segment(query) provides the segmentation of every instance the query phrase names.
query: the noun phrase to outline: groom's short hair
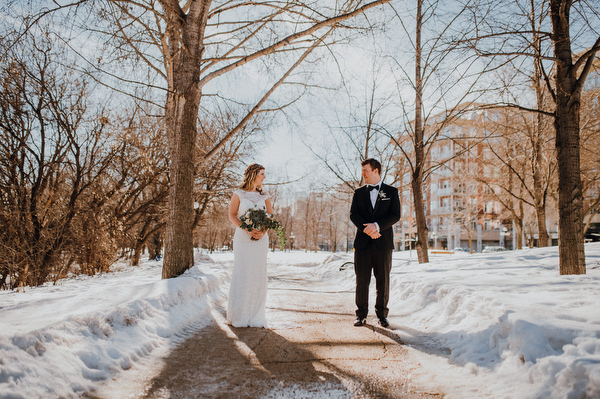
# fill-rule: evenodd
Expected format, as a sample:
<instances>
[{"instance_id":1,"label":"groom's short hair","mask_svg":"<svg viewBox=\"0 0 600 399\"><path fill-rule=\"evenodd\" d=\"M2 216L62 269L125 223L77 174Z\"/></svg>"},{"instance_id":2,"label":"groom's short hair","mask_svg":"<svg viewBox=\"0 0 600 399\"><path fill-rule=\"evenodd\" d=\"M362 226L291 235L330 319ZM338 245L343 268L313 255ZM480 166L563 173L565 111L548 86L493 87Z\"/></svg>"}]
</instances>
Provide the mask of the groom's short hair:
<instances>
[{"instance_id":1,"label":"groom's short hair","mask_svg":"<svg viewBox=\"0 0 600 399\"><path fill-rule=\"evenodd\" d=\"M377 160L373 158L370 158L363 161L362 160L361 166L370 165L371 169L374 170L378 170L378 174L381 175L381 163Z\"/></svg>"}]
</instances>

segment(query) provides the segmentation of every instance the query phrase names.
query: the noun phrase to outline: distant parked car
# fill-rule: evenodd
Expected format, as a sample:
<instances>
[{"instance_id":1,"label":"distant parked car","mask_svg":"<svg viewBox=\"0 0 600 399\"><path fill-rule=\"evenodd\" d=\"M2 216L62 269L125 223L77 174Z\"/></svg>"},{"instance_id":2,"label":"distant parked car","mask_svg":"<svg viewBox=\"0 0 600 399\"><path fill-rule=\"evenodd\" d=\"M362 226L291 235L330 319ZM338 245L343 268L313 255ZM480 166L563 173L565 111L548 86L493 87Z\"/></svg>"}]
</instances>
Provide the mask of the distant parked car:
<instances>
[{"instance_id":1,"label":"distant parked car","mask_svg":"<svg viewBox=\"0 0 600 399\"><path fill-rule=\"evenodd\" d=\"M455 253L470 253L470 252L469 248L467 248L457 247L453 249L454 254Z\"/></svg>"},{"instance_id":2,"label":"distant parked car","mask_svg":"<svg viewBox=\"0 0 600 399\"><path fill-rule=\"evenodd\" d=\"M507 250L504 247L500 246L488 246L483 249L482 253L489 253L505 251Z\"/></svg>"},{"instance_id":3,"label":"distant parked car","mask_svg":"<svg viewBox=\"0 0 600 399\"><path fill-rule=\"evenodd\" d=\"M600 241L600 223L591 223L589 227L586 231L584 236L585 242L593 242Z\"/></svg>"}]
</instances>

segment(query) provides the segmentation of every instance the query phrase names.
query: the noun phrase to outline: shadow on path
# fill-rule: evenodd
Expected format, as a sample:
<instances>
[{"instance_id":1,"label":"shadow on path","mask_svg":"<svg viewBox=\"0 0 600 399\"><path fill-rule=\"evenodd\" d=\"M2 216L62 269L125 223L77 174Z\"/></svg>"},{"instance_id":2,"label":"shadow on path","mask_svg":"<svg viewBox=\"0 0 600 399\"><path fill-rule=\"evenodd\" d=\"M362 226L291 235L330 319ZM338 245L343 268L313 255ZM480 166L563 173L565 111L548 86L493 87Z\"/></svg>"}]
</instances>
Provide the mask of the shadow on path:
<instances>
[{"instance_id":1,"label":"shadow on path","mask_svg":"<svg viewBox=\"0 0 600 399\"><path fill-rule=\"evenodd\" d=\"M391 331L372 325L362 328L353 327L353 294L349 292L329 292L325 290L317 293L289 289L281 290L269 304L267 316L289 328L234 328L224 324L224 310L214 311L212 323L177 346L165 360L163 370L147 384L145 399L210 398L353 398L376 399L393 398L441 398L443 394L436 392L424 392L412 384L411 374L416 366L407 359L407 350L398 336Z\"/></svg>"},{"instance_id":2,"label":"shadow on path","mask_svg":"<svg viewBox=\"0 0 600 399\"><path fill-rule=\"evenodd\" d=\"M352 397L343 394L346 390L337 378L330 373L316 370L313 365L314 355L282 337L272 330L261 328L235 328L215 322L180 344L165 361L163 371L152 380L145 397L149 399L166 398L241 398L280 397L306 397L312 393L333 391L336 395L328 397Z\"/></svg>"}]
</instances>

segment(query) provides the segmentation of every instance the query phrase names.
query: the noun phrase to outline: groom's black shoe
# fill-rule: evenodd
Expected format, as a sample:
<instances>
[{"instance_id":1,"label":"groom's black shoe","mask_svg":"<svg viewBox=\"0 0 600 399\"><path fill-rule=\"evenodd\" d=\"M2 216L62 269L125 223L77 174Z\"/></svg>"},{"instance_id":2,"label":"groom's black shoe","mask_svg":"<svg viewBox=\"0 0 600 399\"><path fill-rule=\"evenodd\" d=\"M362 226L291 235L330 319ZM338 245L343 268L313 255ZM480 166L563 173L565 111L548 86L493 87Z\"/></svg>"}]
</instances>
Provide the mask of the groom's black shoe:
<instances>
[{"instance_id":1,"label":"groom's black shoe","mask_svg":"<svg viewBox=\"0 0 600 399\"><path fill-rule=\"evenodd\" d=\"M366 324L366 318L364 318L358 317L353 325L357 327L362 326Z\"/></svg>"},{"instance_id":2,"label":"groom's black shoe","mask_svg":"<svg viewBox=\"0 0 600 399\"><path fill-rule=\"evenodd\" d=\"M387 319L385 318L379 318L379 323L381 326L385 328L389 326L389 323Z\"/></svg>"}]
</instances>

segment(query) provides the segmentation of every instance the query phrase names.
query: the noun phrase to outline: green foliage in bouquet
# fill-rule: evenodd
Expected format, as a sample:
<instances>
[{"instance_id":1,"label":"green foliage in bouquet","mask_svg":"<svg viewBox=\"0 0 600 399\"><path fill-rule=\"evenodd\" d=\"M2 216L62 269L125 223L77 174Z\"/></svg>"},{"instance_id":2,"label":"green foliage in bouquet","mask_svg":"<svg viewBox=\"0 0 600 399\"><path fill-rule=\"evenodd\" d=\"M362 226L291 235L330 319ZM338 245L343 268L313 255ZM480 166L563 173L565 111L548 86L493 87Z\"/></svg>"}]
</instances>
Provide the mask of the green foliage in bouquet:
<instances>
[{"instance_id":1,"label":"green foliage in bouquet","mask_svg":"<svg viewBox=\"0 0 600 399\"><path fill-rule=\"evenodd\" d=\"M241 223L240 228L248 231L257 230L266 230L271 229L276 231L280 241L282 232L285 240L285 231L277 220L273 218L273 215L269 214L263 209L250 209L240 216ZM253 237L252 240L256 240Z\"/></svg>"},{"instance_id":2,"label":"green foliage in bouquet","mask_svg":"<svg viewBox=\"0 0 600 399\"><path fill-rule=\"evenodd\" d=\"M285 228L282 227L278 229L277 230L278 246L280 250L284 250L287 240Z\"/></svg>"}]
</instances>

